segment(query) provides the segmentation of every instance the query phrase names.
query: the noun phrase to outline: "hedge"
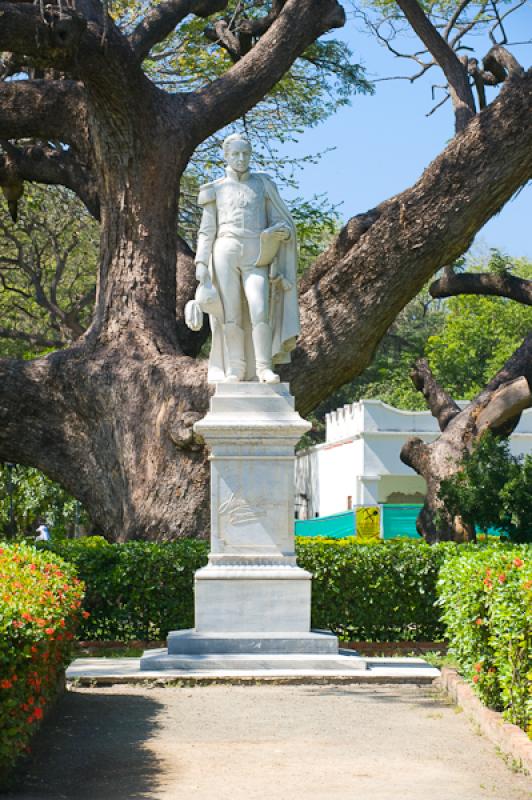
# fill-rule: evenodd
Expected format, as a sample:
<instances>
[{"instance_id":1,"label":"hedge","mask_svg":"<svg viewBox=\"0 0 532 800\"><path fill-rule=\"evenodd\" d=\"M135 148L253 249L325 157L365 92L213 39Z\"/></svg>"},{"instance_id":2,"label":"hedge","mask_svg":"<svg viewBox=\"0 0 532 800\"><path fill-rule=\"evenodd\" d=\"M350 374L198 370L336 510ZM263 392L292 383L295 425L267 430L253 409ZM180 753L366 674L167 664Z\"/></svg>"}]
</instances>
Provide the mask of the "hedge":
<instances>
[{"instance_id":1,"label":"hedge","mask_svg":"<svg viewBox=\"0 0 532 800\"><path fill-rule=\"evenodd\" d=\"M194 572L206 563L209 547L206 541L187 539L166 543L134 541L123 544L110 544L101 537L89 537L83 539L43 545L41 547L52 550L71 563L86 586L84 607L91 615L80 625L79 638L89 640L156 640L165 638L169 630L194 627L193 584Z\"/></svg>"},{"instance_id":2,"label":"hedge","mask_svg":"<svg viewBox=\"0 0 532 800\"><path fill-rule=\"evenodd\" d=\"M312 627L333 630L344 640L371 641L437 641L442 639L444 632L436 604L437 594L436 586L440 567L447 555L455 549L457 545L447 543L430 546L424 542L397 540L365 545L356 543L355 539L327 540L300 538L297 543L298 563L313 574L312 593Z\"/></svg>"},{"instance_id":3,"label":"hedge","mask_svg":"<svg viewBox=\"0 0 532 800\"><path fill-rule=\"evenodd\" d=\"M500 545L496 547L462 547L443 564L438 586L442 616L450 643L450 651L455 657L463 674L470 680L482 701L487 705L502 712L507 720L520 726L532 736L532 563L529 546Z\"/></svg>"},{"instance_id":4,"label":"hedge","mask_svg":"<svg viewBox=\"0 0 532 800\"><path fill-rule=\"evenodd\" d=\"M313 627L334 630L344 639L375 641L438 640L443 637L443 628L435 605L438 570L451 545L428 546L424 543L399 541L367 545L356 544L353 539L331 540L301 538L296 543L299 564L314 574L312 616ZM103 538L94 537L50 546L65 559L72 562L87 587L84 607L91 613L80 629L80 638L129 641L134 639L163 640L171 629L194 627L193 575L207 560L208 542L188 540L162 544L135 542L124 544L109 544Z\"/></svg>"},{"instance_id":5,"label":"hedge","mask_svg":"<svg viewBox=\"0 0 532 800\"><path fill-rule=\"evenodd\" d=\"M33 546L14 545L0 545L0 786L4 783L16 760L27 747L31 737L56 691L60 677L71 656L71 644L81 612L82 586L74 574L73 567L54 554L38 552Z\"/></svg>"}]
</instances>

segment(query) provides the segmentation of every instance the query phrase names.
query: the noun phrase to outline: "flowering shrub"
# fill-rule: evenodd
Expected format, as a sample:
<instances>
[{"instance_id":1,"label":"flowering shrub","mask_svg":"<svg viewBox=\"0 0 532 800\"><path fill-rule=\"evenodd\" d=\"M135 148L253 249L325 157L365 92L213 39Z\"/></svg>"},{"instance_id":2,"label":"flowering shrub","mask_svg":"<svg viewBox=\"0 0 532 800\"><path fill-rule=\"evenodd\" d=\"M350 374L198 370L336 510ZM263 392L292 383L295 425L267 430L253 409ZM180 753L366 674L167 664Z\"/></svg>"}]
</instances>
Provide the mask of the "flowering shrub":
<instances>
[{"instance_id":1,"label":"flowering shrub","mask_svg":"<svg viewBox=\"0 0 532 800\"><path fill-rule=\"evenodd\" d=\"M459 549L443 565L438 587L443 619L452 652L455 656L464 675L473 683L475 690L484 703L497 710L501 710L508 721L515 723L532 734L532 564L530 546L499 545L494 547L471 546Z\"/></svg>"},{"instance_id":2,"label":"flowering shrub","mask_svg":"<svg viewBox=\"0 0 532 800\"><path fill-rule=\"evenodd\" d=\"M53 554L39 552L30 545L0 544L0 784L19 754L28 748L28 743L56 689L60 675L69 658L71 644L78 620L81 615L82 584L75 576L73 568Z\"/></svg>"}]
</instances>

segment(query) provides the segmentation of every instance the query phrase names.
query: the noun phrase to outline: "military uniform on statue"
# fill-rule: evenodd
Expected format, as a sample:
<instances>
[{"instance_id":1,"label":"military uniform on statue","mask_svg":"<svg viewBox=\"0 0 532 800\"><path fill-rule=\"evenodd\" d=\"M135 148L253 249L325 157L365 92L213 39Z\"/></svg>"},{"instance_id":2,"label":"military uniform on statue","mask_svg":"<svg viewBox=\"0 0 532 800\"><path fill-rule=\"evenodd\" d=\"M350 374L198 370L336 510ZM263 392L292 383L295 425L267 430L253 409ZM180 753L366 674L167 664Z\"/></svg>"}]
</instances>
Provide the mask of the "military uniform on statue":
<instances>
[{"instance_id":1,"label":"military uniform on statue","mask_svg":"<svg viewBox=\"0 0 532 800\"><path fill-rule=\"evenodd\" d=\"M203 210L197 245L196 261L199 286L195 302L210 315L212 338L208 377L209 383L259 380L266 383L275 383L280 380L273 370L274 365L288 362L299 331L297 292L297 243L294 223L273 182L266 175L249 172L250 145L242 136L232 135L224 141L224 152L227 164L225 177L200 187L198 202Z\"/></svg>"},{"instance_id":2,"label":"military uniform on statue","mask_svg":"<svg viewBox=\"0 0 532 800\"><path fill-rule=\"evenodd\" d=\"M298 414L289 387L274 371L275 365L288 362L299 331L297 292L297 246L295 226L271 179L249 171L250 145L242 136L234 135L225 139L226 176L200 188L198 202L203 211L196 252L197 292L184 311L187 324L194 330L201 328L204 312L209 314L212 336L208 378L215 386L207 415L193 426L209 450L211 519L209 563L195 573L195 629L171 631L166 650L145 652L140 669L206 673L266 670L271 673L365 669L366 663L352 652L341 655L335 634L311 630L311 574L297 565L294 536L294 448L311 425Z\"/></svg>"}]
</instances>

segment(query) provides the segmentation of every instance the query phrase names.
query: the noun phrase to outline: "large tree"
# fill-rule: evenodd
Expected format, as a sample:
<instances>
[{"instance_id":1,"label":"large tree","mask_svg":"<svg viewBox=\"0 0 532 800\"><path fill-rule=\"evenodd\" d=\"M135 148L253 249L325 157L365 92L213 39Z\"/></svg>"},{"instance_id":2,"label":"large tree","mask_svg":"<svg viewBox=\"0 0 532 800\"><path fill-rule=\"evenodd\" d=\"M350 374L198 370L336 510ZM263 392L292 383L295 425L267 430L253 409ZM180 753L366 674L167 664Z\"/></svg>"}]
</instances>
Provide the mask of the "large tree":
<instances>
[{"instance_id":1,"label":"large tree","mask_svg":"<svg viewBox=\"0 0 532 800\"><path fill-rule=\"evenodd\" d=\"M100 261L95 306L90 327L71 346L32 361L0 360L0 458L37 467L60 483L85 505L95 522L121 540L136 536L167 538L204 531L208 525L208 472L203 444L193 435L192 424L206 411L209 393L204 360L196 358L207 334L194 335L183 325L183 307L195 289L193 253L175 231L180 179L194 151L212 135L253 108L321 34L344 23L344 11L335 0L279 0L231 5L225 0L167 0L141 9L132 25L116 26L99 0L76 0L74 8L1 2L0 48L8 53L0 93L0 182L13 209L25 180L60 184L74 190L101 223ZM398 0L397 9L421 38L428 53L443 70L455 108L457 134L413 187L351 220L305 274L300 286L302 333L291 365L283 370L303 414L368 365L376 346L398 313L440 267L452 262L469 247L476 232L532 176L532 72L524 72L503 47L492 47L482 70L457 55L450 33L461 25L467 1L449 12L445 30L413 0ZM229 68L213 80L189 90L166 92L150 78L150 53L164 42L189 15L210 19L205 34L228 54ZM471 88L471 80L504 85L496 100L478 112Z\"/></svg>"}]
</instances>

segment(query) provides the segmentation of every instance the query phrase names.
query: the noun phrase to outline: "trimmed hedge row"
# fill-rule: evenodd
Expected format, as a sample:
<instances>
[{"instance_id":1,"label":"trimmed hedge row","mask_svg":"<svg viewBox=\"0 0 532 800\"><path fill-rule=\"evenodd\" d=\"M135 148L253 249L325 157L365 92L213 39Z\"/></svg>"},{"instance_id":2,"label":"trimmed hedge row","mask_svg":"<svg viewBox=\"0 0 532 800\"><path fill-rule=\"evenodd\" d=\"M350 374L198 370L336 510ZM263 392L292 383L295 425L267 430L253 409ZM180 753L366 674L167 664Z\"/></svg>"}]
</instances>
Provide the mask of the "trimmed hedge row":
<instances>
[{"instance_id":1,"label":"trimmed hedge row","mask_svg":"<svg viewBox=\"0 0 532 800\"><path fill-rule=\"evenodd\" d=\"M498 547L482 548L471 546L461 548L443 564L438 586L443 619L450 642L450 651L456 658L464 675L473 683L475 690L486 705L502 712L507 720L520 726L532 736L532 563L529 546L498 545Z\"/></svg>"},{"instance_id":2,"label":"trimmed hedge row","mask_svg":"<svg viewBox=\"0 0 532 800\"><path fill-rule=\"evenodd\" d=\"M156 640L165 638L169 630L194 627L193 581L195 571L206 564L209 547L208 542L189 539L166 543L134 541L126 544L110 544L101 537L89 537L78 540L68 540L55 544L40 545L42 549L52 550L73 565L86 587L84 607L91 615L80 626L79 638L87 640Z\"/></svg>"},{"instance_id":3,"label":"trimmed hedge row","mask_svg":"<svg viewBox=\"0 0 532 800\"><path fill-rule=\"evenodd\" d=\"M435 603L438 572L442 562L452 545L429 546L424 543L399 541L368 545L356 544L353 539L331 540L301 538L295 542L300 565L314 574L312 616L313 627L333 630L344 639L373 641L436 640L443 638L443 629ZM123 545L110 544L100 538L94 538L60 543L49 547L73 564L87 587L84 606L91 616L83 622L80 632L81 639L131 640L136 639L164 639L170 630L193 627L193 574L207 561L208 543L194 539L162 544L133 542Z\"/></svg>"},{"instance_id":4,"label":"trimmed hedge row","mask_svg":"<svg viewBox=\"0 0 532 800\"><path fill-rule=\"evenodd\" d=\"M442 639L444 631L435 603L437 598L436 585L440 568L444 560L456 545L446 543L430 546L423 542L398 540L368 545L357 544L354 539L326 540L301 538L297 542L298 563L313 574L312 595L312 627L333 630L344 640L371 641L437 641Z\"/></svg>"},{"instance_id":5,"label":"trimmed hedge row","mask_svg":"<svg viewBox=\"0 0 532 800\"><path fill-rule=\"evenodd\" d=\"M26 545L2 545L0 549L0 786L4 783L18 756L25 750L38 723L42 719L45 707L53 697L64 668L70 662L72 641L81 612L80 608L83 594L81 582L75 577L73 566L66 564L53 553L40 553L33 547Z\"/></svg>"}]
</instances>

